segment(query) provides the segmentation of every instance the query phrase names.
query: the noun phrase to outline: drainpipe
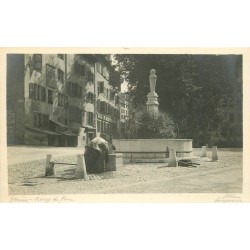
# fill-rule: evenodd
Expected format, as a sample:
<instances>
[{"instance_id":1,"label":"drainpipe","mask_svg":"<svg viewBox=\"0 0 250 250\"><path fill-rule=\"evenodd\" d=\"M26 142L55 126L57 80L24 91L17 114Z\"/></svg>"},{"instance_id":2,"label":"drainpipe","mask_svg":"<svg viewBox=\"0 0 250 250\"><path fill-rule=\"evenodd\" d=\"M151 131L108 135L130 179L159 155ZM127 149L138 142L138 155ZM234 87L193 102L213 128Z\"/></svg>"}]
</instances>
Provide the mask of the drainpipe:
<instances>
[{"instance_id":1,"label":"drainpipe","mask_svg":"<svg viewBox=\"0 0 250 250\"><path fill-rule=\"evenodd\" d=\"M97 135L97 127L98 129L97 122L97 101L98 97L96 91L96 76L95 78L96 74L96 64L94 61L94 70L93 75L94 75L93 79L94 87L94 110L95 124L94 124L96 129L95 132L96 130L95 134L95 138Z\"/></svg>"}]
</instances>

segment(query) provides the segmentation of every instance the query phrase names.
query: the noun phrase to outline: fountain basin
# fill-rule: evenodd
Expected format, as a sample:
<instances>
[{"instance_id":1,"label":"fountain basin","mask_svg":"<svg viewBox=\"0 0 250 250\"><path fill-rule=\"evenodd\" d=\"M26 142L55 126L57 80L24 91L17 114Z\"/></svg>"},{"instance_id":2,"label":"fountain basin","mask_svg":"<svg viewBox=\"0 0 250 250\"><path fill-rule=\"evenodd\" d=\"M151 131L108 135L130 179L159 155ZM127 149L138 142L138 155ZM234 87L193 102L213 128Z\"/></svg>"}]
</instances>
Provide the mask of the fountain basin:
<instances>
[{"instance_id":1,"label":"fountain basin","mask_svg":"<svg viewBox=\"0 0 250 250\"><path fill-rule=\"evenodd\" d=\"M192 143L192 139L113 139L113 144L115 145L117 153L123 153L123 160L129 159L132 161L136 161L138 158L138 162L142 162L147 159L148 159L148 162L154 162L153 158L154 159L163 160L169 157L169 148L175 148L177 157L192 157L193 153Z\"/></svg>"}]
</instances>

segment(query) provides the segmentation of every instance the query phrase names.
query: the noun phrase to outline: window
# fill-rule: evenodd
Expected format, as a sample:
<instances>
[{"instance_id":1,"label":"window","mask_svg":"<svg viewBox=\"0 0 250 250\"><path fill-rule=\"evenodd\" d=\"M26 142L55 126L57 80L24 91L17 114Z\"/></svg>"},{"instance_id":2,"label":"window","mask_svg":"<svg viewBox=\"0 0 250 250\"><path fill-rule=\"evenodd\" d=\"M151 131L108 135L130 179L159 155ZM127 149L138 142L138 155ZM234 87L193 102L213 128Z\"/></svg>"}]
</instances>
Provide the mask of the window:
<instances>
[{"instance_id":1,"label":"window","mask_svg":"<svg viewBox=\"0 0 250 250\"><path fill-rule=\"evenodd\" d=\"M53 104L53 90L48 89L48 102L49 104Z\"/></svg>"},{"instance_id":2,"label":"window","mask_svg":"<svg viewBox=\"0 0 250 250\"><path fill-rule=\"evenodd\" d=\"M59 82L64 83L64 72L62 70L58 69L58 80Z\"/></svg>"},{"instance_id":3,"label":"window","mask_svg":"<svg viewBox=\"0 0 250 250\"><path fill-rule=\"evenodd\" d=\"M110 100L114 100L115 96L115 91L111 91L110 94Z\"/></svg>"},{"instance_id":4,"label":"window","mask_svg":"<svg viewBox=\"0 0 250 250\"><path fill-rule=\"evenodd\" d=\"M106 90L107 93L106 94L107 99L109 100L110 98L110 93L109 95L110 92L108 88Z\"/></svg>"},{"instance_id":5,"label":"window","mask_svg":"<svg viewBox=\"0 0 250 250\"><path fill-rule=\"evenodd\" d=\"M41 72L42 66L42 54L34 54L33 59L34 66L34 70L39 71L37 72Z\"/></svg>"},{"instance_id":6,"label":"window","mask_svg":"<svg viewBox=\"0 0 250 250\"><path fill-rule=\"evenodd\" d=\"M100 101L100 112L104 114L105 112L105 102L104 101Z\"/></svg>"},{"instance_id":7,"label":"window","mask_svg":"<svg viewBox=\"0 0 250 250\"><path fill-rule=\"evenodd\" d=\"M104 132L104 126L102 125L104 125L102 120L101 122L101 132Z\"/></svg>"},{"instance_id":8,"label":"window","mask_svg":"<svg viewBox=\"0 0 250 250\"><path fill-rule=\"evenodd\" d=\"M46 101L46 88L40 85L34 83L30 83L29 86L29 96L31 99L38 100L44 102Z\"/></svg>"},{"instance_id":9,"label":"window","mask_svg":"<svg viewBox=\"0 0 250 250\"><path fill-rule=\"evenodd\" d=\"M97 121L97 132L100 132L101 126L100 121Z\"/></svg>"},{"instance_id":10,"label":"window","mask_svg":"<svg viewBox=\"0 0 250 250\"><path fill-rule=\"evenodd\" d=\"M85 65L82 65L77 62L75 62L74 67L75 74L76 74L80 76L85 76Z\"/></svg>"},{"instance_id":11,"label":"window","mask_svg":"<svg viewBox=\"0 0 250 250\"><path fill-rule=\"evenodd\" d=\"M55 72L55 68L52 66L48 64L46 66L46 85L53 88L56 88L56 83Z\"/></svg>"},{"instance_id":12,"label":"window","mask_svg":"<svg viewBox=\"0 0 250 250\"><path fill-rule=\"evenodd\" d=\"M46 91L45 87L38 85L38 100L44 102L46 101Z\"/></svg>"},{"instance_id":13,"label":"window","mask_svg":"<svg viewBox=\"0 0 250 250\"><path fill-rule=\"evenodd\" d=\"M88 80L87 78L88 82L92 82L93 84L94 80L94 75L91 70L89 70L88 75Z\"/></svg>"},{"instance_id":14,"label":"window","mask_svg":"<svg viewBox=\"0 0 250 250\"><path fill-rule=\"evenodd\" d=\"M87 116L88 116L87 120L87 124L93 126L94 124L94 118L93 120L94 116L93 112L87 112Z\"/></svg>"},{"instance_id":15,"label":"window","mask_svg":"<svg viewBox=\"0 0 250 250\"><path fill-rule=\"evenodd\" d=\"M98 96L100 93L104 93L104 82L98 82Z\"/></svg>"},{"instance_id":16,"label":"window","mask_svg":"<svg viewBox=\"0 0 250 250\"><path fill-rule=\"evenodd\" d=\"M77 107L73 106L68 106L68 119L73 122L80 123L81 123L82 115L82 110Z\"/></svg>"},{"instance_id":17,"label":"window","mask_svg":"<svg viewBox=\"0 0 250 250\"><path fill-rule=\"evenodd\" d=\"M29 97L33 99L35 99L35 90L34 86L35 84L34 83L30 83L29 86Z\"/></svg>"},{"instance_id":18,"label":"window","mask_svg":"<svg viewBox=\"0 0 250 250\"><path fill-rule=\"evenodd\" d=\"M87 102L90 103L94 103L94 94L90 92L88 92L87 95Z\"/></svg>"},{"instance_id":19,"label":"window","mask_svg":"<svg viewBox=\"0 0 250 250\"><path fill-rule=\"evenodd\" d=\"M68 82L67 85L67 94L72 96L79 97L79 98L82 97L82 87L77 84L78 83Z\"/></svg>"},{"instance_id":20,"label":"window","mask_svg":"<svg viewBox=\"0 0 250 250\"><path fill-rule=\"evenodd\" d=\"M58 96L58 106L59 106L63 107L64 105L64 94L59 93Z\"/></svg>"},{"instance_id":21,"label":"window","mask_svg":"<svg viewBox=\"0 0 250 250\"><path fill-rule=\"evenodd\" d=\"M48 128L49 126L49 116L48 114L44 114L36 112L34 112L34 127Z\"/></svg>"},{"instance_id":22,"label":"window","mask_svg":"<svg viewBox=\"0 0 250 250\"><path fill-rule=\"evenodd\" d=\"M62 59L63 61L64 59L64 54L57 54L58 58Z\"/></svg>"},{"instance_id":23,"label":"window","mask_svg":"<svg viewBox=\"0 0 250 250\"><path fill-rule=\"evenodd\" d=\"M101 75L102 73L102 65L99 61L97 64L97 70Z\"/></svg>"}]
</instances>

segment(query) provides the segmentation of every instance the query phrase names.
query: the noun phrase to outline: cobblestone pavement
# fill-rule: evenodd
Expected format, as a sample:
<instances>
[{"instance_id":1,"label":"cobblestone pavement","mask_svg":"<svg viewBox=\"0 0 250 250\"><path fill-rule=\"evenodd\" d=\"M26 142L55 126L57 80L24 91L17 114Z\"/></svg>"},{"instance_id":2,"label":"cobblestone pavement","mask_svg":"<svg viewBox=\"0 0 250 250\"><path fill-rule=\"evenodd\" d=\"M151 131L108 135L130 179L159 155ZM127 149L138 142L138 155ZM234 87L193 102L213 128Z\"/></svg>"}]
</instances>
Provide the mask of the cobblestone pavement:
<instances>
[{"instance_id":1,"label":"cobblestone pavement","mask_svg":"<svg viewBox=\"0 0 250 250\"><path fill-rule=\"evenodd\" d=\"M74 179L75 166L65 165L56 165L56 177L45 177L45 159L30 162L8 165L9 180L9 195L22 195L59 194L72 194L95 193L148 193L152 192L165 193L176 193L180 192L184 193L207 192L241 192L242 188L242 151L233 151L223 150L219 152L219 162L211 162L209 158L198 158L194 161L200 164L195 167L167 167L167 163L147 164L143 163L139 164L127 164L118 168L116 172L111 172L95 175L90 175L90 180L86 181ZM76 155L69 156L59 156L55 158L56 160L76 163Z\"/></svg>"}]
</instances>

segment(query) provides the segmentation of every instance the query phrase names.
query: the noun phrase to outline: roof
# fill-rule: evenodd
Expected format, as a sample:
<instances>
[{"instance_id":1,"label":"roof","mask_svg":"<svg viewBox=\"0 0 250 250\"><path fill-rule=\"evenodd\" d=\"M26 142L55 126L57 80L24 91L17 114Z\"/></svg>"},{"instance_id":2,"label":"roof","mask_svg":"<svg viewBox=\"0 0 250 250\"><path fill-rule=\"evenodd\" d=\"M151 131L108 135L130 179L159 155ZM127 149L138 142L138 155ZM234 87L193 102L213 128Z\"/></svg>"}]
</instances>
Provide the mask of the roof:
<instances>
[{"instance_id":1,"label":"roof","mask_svg":"<svg viewBox=\"0 0 250 250\"><path fill-rule=\"evenodd\" d=\"M26 126L25 128L31 130L42 133L52 135L62 135L54 131L46 129L40 128L35 128Z\"/></svg>"},{"instance_id":2,"label":"roof","mask_svg":"<svg viewBox=\"0 0 250 250\"><path fill-rule=\"evenodd\" d=\"M66 128L69 127L64 124L54 120L50 118L49 120L58 125L62 127Z\"/></svg>"}]
</instances>

